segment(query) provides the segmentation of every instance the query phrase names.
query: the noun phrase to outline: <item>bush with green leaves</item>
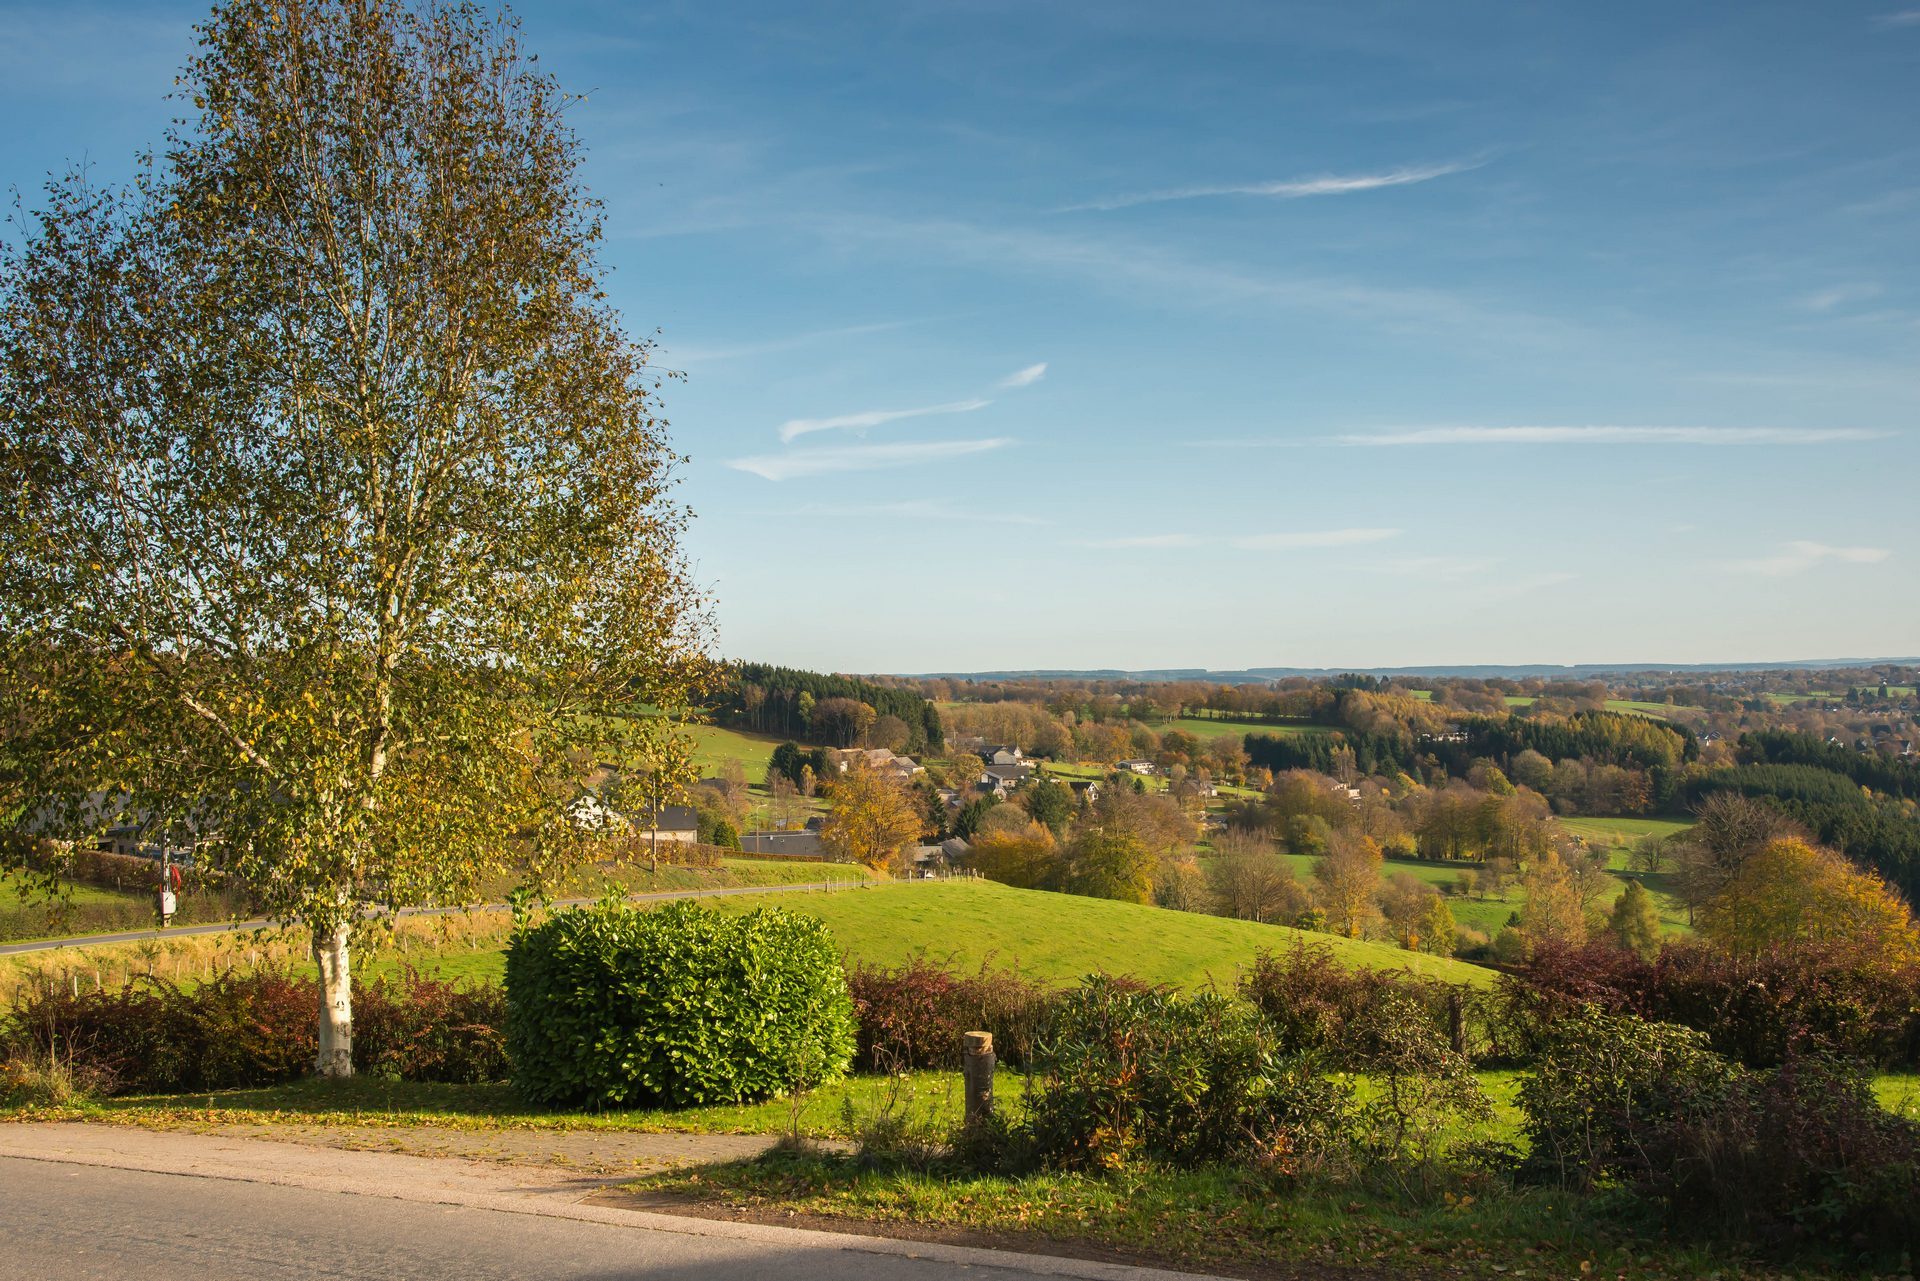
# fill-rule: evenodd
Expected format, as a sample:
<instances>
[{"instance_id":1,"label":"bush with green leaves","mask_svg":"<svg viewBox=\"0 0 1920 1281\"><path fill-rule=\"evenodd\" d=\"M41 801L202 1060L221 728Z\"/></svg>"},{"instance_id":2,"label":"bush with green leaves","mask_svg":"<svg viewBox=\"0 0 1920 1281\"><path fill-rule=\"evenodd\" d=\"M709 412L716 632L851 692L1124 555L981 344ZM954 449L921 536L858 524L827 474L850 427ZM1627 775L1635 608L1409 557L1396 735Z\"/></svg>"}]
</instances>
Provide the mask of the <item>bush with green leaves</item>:
<instances>
[{"instance_id":1,"label":"bush with green leaves","mask_svg":"<svg viewBox=\"0 0 1920 1281\"><path fill-rule=\"evenodd\" d=\"M1634 1183L1674 1167L1676 1137L1691 1119L1713 1112L1737 1085L1739 1069L1710 1049L1706 1035L1685 1027L1611 1014L1589 1004L1560 1019L1519 1091L1524 1131L1531 1147L1526 1166L1531 1174L1578 1188Z\"/></svg>"},{"instance_id":2,"label":"bush with green leaves","mask_svg":"<svg viewBox=\"0 0 1920 1281\"><path fill-rule=\"evenodd\" d=\"M642 912L611 899L591 907L565 911L517 932L506 949L507 1047L516 1089L533 1102L597 1107L684 1106L752 1100L813 1086L844 1072L855 1050L854 1014L837 948L825 927L814 918L771 908L736 917L684 902Z\"/></svg>"},{"instance_id":3,"label":"bush with green leaves","mask_svg":"<svg viewBox=\"0 0 1920 1281\"><path fill-rule=\"evenodd\" d=\"M1271 1032L1251 1005L1217 993L1184 994L1096 976L1062 997L1035 1056L1036 1077L1007 1139L1031 1163L1057 1168L1110 1169L1151 1162L1181 1167L1230 1162L1281 1165L1343 1133L1351 1107L1350 1091L1307 1060L1280 1056Z\"/></svg>"}]
</instances>

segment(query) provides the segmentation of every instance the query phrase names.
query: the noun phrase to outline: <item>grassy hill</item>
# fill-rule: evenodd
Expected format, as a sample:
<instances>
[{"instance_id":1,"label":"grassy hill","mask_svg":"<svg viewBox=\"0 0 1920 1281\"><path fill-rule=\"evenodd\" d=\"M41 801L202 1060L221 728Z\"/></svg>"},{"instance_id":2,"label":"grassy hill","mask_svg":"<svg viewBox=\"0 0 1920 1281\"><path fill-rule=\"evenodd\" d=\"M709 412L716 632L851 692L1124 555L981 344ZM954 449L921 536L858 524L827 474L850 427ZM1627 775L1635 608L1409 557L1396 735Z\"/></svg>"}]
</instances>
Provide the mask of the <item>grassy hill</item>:
<instances>
[{"instance_id":1,"label":"grassy hill","mask_svg":"<svg viewBox=\"0 0 1920 1281\"><path fill-rule=\"evenodd\" d=\"M1013 888L987 881L958 880L945 882L885 883L820 892L749 895L708 900L709 905L733 913L772 905L816 916L832 930L840 947L854 961L892 966L920 953L958 968L1007 967L1047 980L1069 982L1100 971L1182 986L1229 985L1260 950L1287 950L1298 940L1326 946L1344 963L1357 967L1408 970L1453 982L1486 986L1493 973L1455 960L1411 953L1387 944L1348 940L1286 928L1138 905ZM45 973L104 970L111 979L130 966L188 982L256 956L261 963L308 967L296 938L271 948L245 935L171 941L160 948L180 956L149 957L139 944L104 945L74 952L14 958L0 968L0 980ZM503 946L510 922L503 912L404 923L402 935L375 954L363 954L364 972L392 972L405 965L451 977L497 980L504 970Z\"/></svg>"},{"instance_id":2,"label":"grassy hill","mask_svg":"<svg viewBox=\"0 0 1920 1281\"><path fill-rule=\"evenodd\" d=\"M1013 888L987 881L960 880L911 884L893 883L831 893L742 896L712 902L727 912L745 912L761 906L778 906L815 916L826 924L851 960L892 966L921 953L958 968L1009 967L1043 979L1070 982L1092 972L1107 972L1189 987L1232 984L1238 971L1260 951L1286 949L1299 939L1330 947L1342 962L1358 967L1409 970L1459 983L1490 984L1492 972L1449 959L1419 955L1385 944L1355 941L1279 927L1103 900ZM444 957L449 970L474 977L497 978L504 963L498 951Z\"/></svg>"}]
</instances>

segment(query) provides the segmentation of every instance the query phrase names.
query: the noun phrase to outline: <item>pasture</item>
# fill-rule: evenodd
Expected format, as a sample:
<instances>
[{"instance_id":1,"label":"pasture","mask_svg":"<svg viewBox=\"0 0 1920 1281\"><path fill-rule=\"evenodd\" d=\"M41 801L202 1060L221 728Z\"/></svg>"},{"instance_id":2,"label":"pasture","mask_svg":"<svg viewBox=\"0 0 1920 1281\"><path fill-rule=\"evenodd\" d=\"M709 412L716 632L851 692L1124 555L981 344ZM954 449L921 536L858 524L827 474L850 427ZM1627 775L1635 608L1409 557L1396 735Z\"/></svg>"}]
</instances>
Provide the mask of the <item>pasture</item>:
<instances>
[{"instance_id":1,"label":"pasture","mask_svg":"<svg viewBox=\"0 0 1920 1281\"><path fill-rule=\"evenodd\" d=\"M1300 942L1326 946L1344 965L1403 970L1481 987L1491 982L1492 972L1447 958L1420 955L1383 943L1350 940L1288 928L1132 904L1008 887L981 879L849 886L826 892L744 895L708 900L709 905L731 914L775 906L815 916L828 926L851 962L894 966L919 954L958 968L1014 968L1034 978L1066 983L1099 971L1185 987L1228 986L1260 950L1285 950ZM144 972L191 982L231 965L271 964L311 972L296 937L265 938L247 934L143 944L115 944L0 959L0 991L23 982L107 979ZM409 919L364 958L365 971L391 974L406 966L445 977L498 981L512 919L503 912L477 912L451 917ZM806 865L817 878L822 865Z\"/></svg>"},{"instance_id":2,"label":"pasture","mask_svg":"<svg viewBox=\"0 0 1920 1281\"><path fill-rule=\"evenodd\" d=\"M1328 728L1302 721L1252 721L1189 715L1167 721L1154 723L1154 728L1163 733L1169 730L1180 730L1205 740L1232 735L1268 734L1278 736L1322 734L1331 732Z\"/></svg>"}]
</instances>

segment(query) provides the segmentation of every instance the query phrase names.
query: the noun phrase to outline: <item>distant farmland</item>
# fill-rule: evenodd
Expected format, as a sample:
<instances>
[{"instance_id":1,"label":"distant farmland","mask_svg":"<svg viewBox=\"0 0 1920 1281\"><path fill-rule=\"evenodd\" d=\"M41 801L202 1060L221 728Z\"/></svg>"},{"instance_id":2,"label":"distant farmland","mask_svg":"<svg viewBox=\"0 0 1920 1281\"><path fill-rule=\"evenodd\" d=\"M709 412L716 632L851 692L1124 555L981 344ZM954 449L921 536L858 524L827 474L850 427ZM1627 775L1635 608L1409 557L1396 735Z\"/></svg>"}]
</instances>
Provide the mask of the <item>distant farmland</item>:
<instances>
[{"instance_id":1,"label":"distant farmland","mask_svg":"<svg viewBox=\"0 0 1920 1281\"><path fill-rule=\"evenodd\" d=\"M1232 734L1247 735L1261 733L1279 736L1321 734L1330 732L1329 728L1302 722L1274 722L1219 719L1208 717L1183 716L1154 726L1158 731L1179 730L1203 739L1217 738Z\"/></svg>"}]
</instances>

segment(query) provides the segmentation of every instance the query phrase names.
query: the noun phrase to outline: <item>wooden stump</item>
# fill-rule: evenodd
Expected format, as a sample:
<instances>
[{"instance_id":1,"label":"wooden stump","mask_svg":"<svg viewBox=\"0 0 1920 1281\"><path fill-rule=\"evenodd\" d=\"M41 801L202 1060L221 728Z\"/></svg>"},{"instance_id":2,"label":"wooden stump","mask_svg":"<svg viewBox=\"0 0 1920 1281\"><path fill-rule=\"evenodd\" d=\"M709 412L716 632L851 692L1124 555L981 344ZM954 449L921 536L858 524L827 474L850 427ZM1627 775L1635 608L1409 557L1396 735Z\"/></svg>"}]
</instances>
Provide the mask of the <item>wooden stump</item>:
<instances>
[{"instance_id":1,"label":"wooden stump","mask_svg":"<svg viewBox=\"0 0 1920 1281\"><path fill-rule=\"evenodd\" d=\"M990 1117L994 1107L994 1077L996 1062L992 1034L984 1031L974 1031L963 1035L964 1113L965 1124L971 1126Z\"/></svg>"}]
</instances>

